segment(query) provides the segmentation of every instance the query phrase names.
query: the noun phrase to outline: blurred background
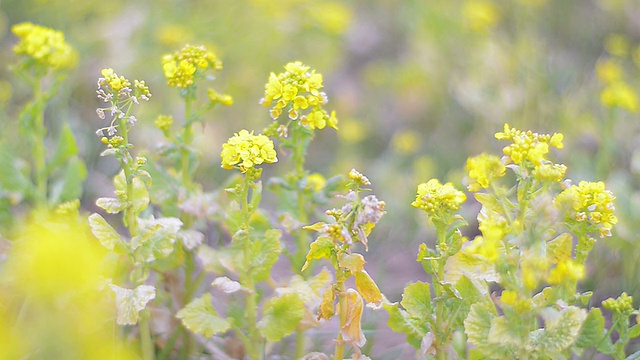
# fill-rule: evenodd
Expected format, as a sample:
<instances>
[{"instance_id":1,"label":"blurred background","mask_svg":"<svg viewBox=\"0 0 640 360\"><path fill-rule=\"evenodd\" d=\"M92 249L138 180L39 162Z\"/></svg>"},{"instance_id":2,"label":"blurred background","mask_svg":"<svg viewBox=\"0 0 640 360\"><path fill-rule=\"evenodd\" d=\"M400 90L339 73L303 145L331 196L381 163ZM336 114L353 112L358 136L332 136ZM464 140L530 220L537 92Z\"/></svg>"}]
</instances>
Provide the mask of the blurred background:
<instances>
[{"instance_id":1,"label":"blurred background","mask_svg":"<svg viewBox=\"0 0 640 360\"><path fill-rule=\"evenodd\" d=\"M149 153L164 140L152 123L158 114L183 115L179 93L165 85L160 57L181 49L185 44L204 45L215 52L225 65L212 87L234 97L233 107L218 107L206 114L206 125L194 140L203 155L197 178L206 191L218 189L230 174L219 168L221 144L242 128L259 132L271 123L268 110L258 104L270 72L281 72L285 63L300 60L323 75L329 102L326 108L337 112L340 130L320 130L310 147L307 169L331 177L355 168L369 177L374 193L387 203L387 214L370 237L367 267L385 295L397 302L407 282L428 279L415 259L420 242L433 243L433 235L423 214L410 206L418 184L434 177L455 183L462 190L466 159L483 151L499 154L503 145L492 136L505 124L542 133L563 132L565 149L553 152L551 158L568 166L567 176L576 182L603 180L617 197L616 209L620 222L614 229L613 237L599 241L589 260L588 274L580 288L594 291L593 304L624 290L640 299L640 236L640 126L636 91L640 91L640 2L633 0L363 0L332 1L290 0L195 1L143 0L136 1L32 0L0 0L0 141L19 152L27 152L17 133L17 116L31 93L7 68L16 61L11 49L17 41L9 27L24 20L63 31L67 41L79 51L79 63L47 110L46 119L52 140L63 122L71 124L89 172L83 189L82 204L85 211L95 211L95 198L112 194L111 179L118 168L113 158L99 158L103 146L93 133L104 125L96 115L96 82L102 68L110 67L130 79L145 79L154 98L140 110L133 141L139 153ZM626 95L625 106L600 101L607 84L597 69L607 62L613 62L633 93ZM468 235L476 234L473 222L479 208L471 202L462 211L470 222ZM288 172L293 165L284 157L273 171ZM375 331L367 335L375 348ZM383 315L371 314L372 324Z\"/></svg>"}]
</instances>

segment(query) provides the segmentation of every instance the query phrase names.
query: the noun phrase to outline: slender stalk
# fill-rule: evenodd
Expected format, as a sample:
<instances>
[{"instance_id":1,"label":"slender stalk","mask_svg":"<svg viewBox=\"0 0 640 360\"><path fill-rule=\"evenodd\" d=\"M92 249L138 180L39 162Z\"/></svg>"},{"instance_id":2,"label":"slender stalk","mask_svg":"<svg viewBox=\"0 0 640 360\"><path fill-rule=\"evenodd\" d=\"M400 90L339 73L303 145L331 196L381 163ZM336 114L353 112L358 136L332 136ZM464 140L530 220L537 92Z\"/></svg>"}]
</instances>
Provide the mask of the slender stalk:
<instances>
[{"instance_id":1,"label":"slender stalk","mask_svg":"<svg viewBox=\"0 0 640 360\"><path fill-rule=\"evenodd\" d=\"M139 322L141 342L142 344L142 356L143 360L151 360L155 359L154 350L153 344L151 338L149 322L149 313L148 309L142 310L142 315Z\"/></svg>"},{"instance_id":2,"label":"slender stalk","mask_svg":"<svg viewBox=\"0 0 640 360\"><path fill-rule=\"evenodd\" d=\"M305 353L305 332L302 330L297 329L296 334L296 342L295 355L295 359L300 359L304 357Z\"/></svg>"},{"instance_id":3,"label":"slender stalk","mask_svg":"<svg viewBox=\"0 0 640 360\"><path fill-rule=\"evenodd\" d=\"M336 343L334 356L334 360L343 360L344 356L344 340L342 334L342 328L346 325L347 317L346 308L347 310L347 300L345 290L344 282L338 282L337 285L337 290L339 301L339 317L340 321Z\"/></svg>"},{"instance_id":4,"label":"slender stalk","mask_svg":"<svg viewBox=\"0 0 640 360\"><path fill-rule=\"evenodd\" d=\"M189 188L192 182L191 177L189 166L189 153L188 148L193 140L193 132L191 118L191 111L192 99L189 97L185 97L185 123L183 127L183 131L181 155L181 171L183 184Z\"/></svg>"},{"instance_id":5,"label":"slender stalk","mask_svg":"<svg viewBox=\"0 0 640 360\"><path fill-rule=\"evenodd\" d=\"M436 229L438 241L438 249L437 254L439 258L437 262L437 278L433 282L436 298L436 322L435 331L436 358L439 360L446 360L446 355L444 349L444 345L446 344L444 324L445 316L444 300L445 290L441 283L444 278L444 267L446 260L445 253L441 250L446 243L446 225L437 225Z\"/></svg>"},{"instance_id":6,"label":"slender stalk","mask_svg":"<svg viewBox=\"0 0 640 360\"><path fill-rule=\"evenodd\" d=\"M36 190L36 206L44 206L47 202L47 185L46 164L44 142L44 138L46 134L46 129L44 125L44 96L40 79L36 79L33 83L34 87L34 107L35 107L32 132L33 136L33 149L34 175Z\"/></svg>"}]
</instances>

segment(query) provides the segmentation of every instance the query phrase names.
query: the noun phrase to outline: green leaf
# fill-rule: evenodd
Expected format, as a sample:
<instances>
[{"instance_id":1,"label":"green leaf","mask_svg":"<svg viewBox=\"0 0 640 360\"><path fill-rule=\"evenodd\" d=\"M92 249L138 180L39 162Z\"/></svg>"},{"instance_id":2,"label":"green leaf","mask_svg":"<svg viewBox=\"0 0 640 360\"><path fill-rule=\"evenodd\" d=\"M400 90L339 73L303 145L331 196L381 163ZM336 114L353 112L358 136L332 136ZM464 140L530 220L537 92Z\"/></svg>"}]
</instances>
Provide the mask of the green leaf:
<instances>
[{"instance_id":1,"label":"green leaf","mask_svg":"<svg viewBox=\"0 0 640 360\"><path fill-rule=\"evenodd\" d=\"M423 321L427 321L431 317L432 311L430 287L430 284L422 282L414 282L416 283L411 283L405 287L402 298L401 304L412 317Z\"/></svg>"},{"instance_id":2,"label":"green leaf","mask_svg":"<svg viewBox=\"0 0 640 360\"><path fill-rule=\"evenodd\" d=\"M192 301L177 313L176 317L182 320L183 325L194 333L202 335L208 338L218 333L225 333L232 325L225 319L219 316L211 304L211 293L205 293L199 298L197 298Z\"/></svg>"},{"instance_id":3,"label":"green leaf","mask_svg":"<svg viewBox=\"0 0 640 360\"><path fill-rule=\"evenodd\" d=\"M98 198L96 201L96 205L103 209L108 213L115 214L121 212L127 208L127 203L115 198Z\"/></svg>"},{"instance_id":4,"label":"green leaf","mask_svg":"<svg viewBox=\"0 0 640 360\"><path fill-rule=\"evenodd\" d=\"M21 197L25 196L30 186L34 186L29 178L28 173L29 168L26 162L14 156L14 153L3 147L0 150L0 183L1 187L12 193L17 193L21 195Z\"/></svg>"},{"instance_id":5,"label":"green leaf","mask_svg":"<svg viewBox=\"0 0 640 360\"><path fill-rule=\"evenodd\" d=\"M150 262L156 259L167 257L173 251L177 233L182 225L181 220L174 218L164 218L152 219L138 219L140 233L131 239L131 248L137 252L145 262Z\"/></svg>"},{"instance_id":6,"label":"green leaf","mask_svg":"<svg viewBox=\"0 0 640 360\"><path fill-rule=\"evenodd\" d=\"M71 158L78 154L78 147L70 127L67 123L64 123L55 149L54 154L47 164L47 174L50 174L53 170L62 166Z\"/></svg>"},{"instance_id":7,"label":"green leaf","mask_svg":"<svg viewBox=\"0 0 640 360\"><path fill-rule=\"evenodd\" d=\"M564 260L568 260L572 258L573 240L571 234L567 233L563 233L547 243L547 253L550 255L552 262L557 263Z\"/></svg>"},{"instance_id":8,"label":"green leaf","mask_svg":"<svg viewBox=\"0 0 640 360\"><path fill-rule=\"evenodd\" d=\"M592 308L586 318L582 325L577 339L575 345L581 348L585 349L593 347L601 340L605 331L604 329L605 321L599 308Z\"/></svg>"},{"instance_id":9,"label":"green leaf","mask_svg":"<svg viewBox=\"0 0 640 360\"><path fill-rule=\"evenodd\" d=\"M498 200L492 194L482 193L475 193L474 198L488 210L501 214L504 214L503 204Z\"/></svg>"},{"instance_id":10,"label":"green leaf","mask_svg":"<svg viewBox=\"0 0 640 360\"><path fill-rule=\"evenodd\" d=\"M495 269L494 265L482 259L467 254L463 252L460 252L455 255L447 259L445 266L445 276L444 283L455 284L464 276L465 276L473 283L477 290L484 294L488 294L488 287L487 282L498 282L499 277Z\"/></svg>"},{"instance_id":11,"label":"green leaf","mask_svg":"<svg viewBox=\"0 0 640 360\"><path fill-rule=\"evenodd\" d=\"M598 343L596 347L597 351L601 352L601 353L609 355L615 353L616 351L612 342L611 338L605 334L603 334L604 338Z\"/></svg>"},{"instance_id":12,"label":"green leaf","mask_svg":"<svg viewBox=\"0 0 640 360\"><path fill-rule=\"evenodd\" d=\"M280 230L271 229L271 230L266 231L263 239L254 240L251 245L249 262L250 264L250 273L255 283L266 280L270 277L270 272L273 265L277 262L279 255L282 251L280 239L282 234Z\"/></svg>"},{"instance_id":13,"label":"green leaf","mask_svg":"<svg viewBox=\"0 0 640 360\"><path fill-rule=\"evenodd\" d=\"M205 236L202 232L195 230L187 229L178 231L177 237L181 242L187 250L192 250L198 247L204 242Z\"/></svg>"},{"instance_id":14,"label":"green leaf","mask_svg":"<svg viewBox=\"0 0 640 360\"><path fill-rule=\"evenodd\" d=\"M117 253L121 254L127 251L126 245L119 234L101 215L95 213L87 217L91 228L94 235L106 249L115 251Z\"/></svg>"},{"instance_id":15,"label":"green leaf","mask_svg":"<svg viewBox=\"0 0 640 360\"><path fill-rule=\"evenodd\" d=\"M347 269L352 273L356 273L362 271L366 262L364 258L361 254L353 253L341 253L338 260L339 267Z\"/></svg>"},{"instance_id":16,"label":"green leaf","mask_svg":"<svg viewBox=\"0 0 640 360\"><path fill-rule=\"evenodd\" d=\"M545 321L545 328L532 331L529 336L529 341L526 349L528 353L543 356L558 356L565 351L570 348L577 338L584 320L587 318L586 310L571 306L559 311L549 309L550 311L544 313Z\"/></svg>"},{"instance_id":17,"label":"green leaf","mask_svg":"<svg viewBox=\"0 0 640 360\"><path fill-rule=\"evenodd\" d=\"M636 324L629 329L628 335L629 339L632 339L637 337L640 336L640 324Z\"/></svg>"},{"instance_id":18,"label":"green leaf","mask_svg":"<svg viewBox=\"0 0 640 360\"><path fill-rule=\"evenodd\" d=\"M335 245L331 238L322 236L322 237L317 238L314 242L310 244L310 249L306 257L305 263L302 268L302 272L308 267L313 260L318 260L323 258L327 258L327 259L331 257L335 247Z\"/></svg>"},{"instance_id":19,"label":"green leaf","mask_svg":"<svg viewBox=\"0 0 640 360\"><path fill-rule=\"evenodd\" d=\"M82 194L82 186L87 175L87 170L85 165L78 157L72 157L67 163L63 176L52 186L50 198L52 203L54 204L80 198Z\"/></svg>"},{"instance_id":20,"label":"green leaf","mask_svg":"<svg viewBox=\"0 0 640 360\"><path fill-rule=\"evenodd\" d=\"M489 336L491 329L491 324L495 317L492 312L487 309L487 305L482 303L476 303L471 305L469 313L467 317L464 321L464 330L469 342L477 347L479 351L485 354L490 354L493 348L491 343L489 341Z\"/></svg>"},{"instance_id":21,"label":"green leaf","mask_svg":"<svg viewBox=\"0 0 640 360\"><path fill-rule=\"evenodd\" d=\"M273 298L268 301L265 306L262 319L258 322L257 326L263 337L270 341L278 342L284 337L293 333L303 317L304 313L304 303L296 293L289 293L277 298Z\"/></svg>"},{"instance_id":22,"label":"green leaf","mask_svg":"<svg viewBox=\"0 0 640 360\"><path fill-rule=\"evenodd\" d=\"M133 192L130 196L130 202L134 212L136 215L147 208L150 201L147 187L144 182L140 177L133 177Z\"/></svg>"},{"instance_id":23,"label":"green leaf","mask_svg":"<svg viewBox=\"0 0 640 360\"><path fill-rule=\"evenodd\" d=\"M383 300L382 295L377 285L374 281L365 270L355 272L355 284L358 291L363 298L367 303L373 303L377 305Z\"/></svg>"},{"instance_id":24,"label":"green leaf","mask_svg":"<svg viewBox=\"0 0 640 360\"><path fill-rule=\"evenodd\" d=\"M625 360L640 360L640 351L638 351L628 356Z\"/></svg>"},{"instance_id":25,"label":"green leaf","mask_svg":"<svg viewBox=\"0 0 640 360\"><path fill-rule=\"evenodd\" d=\"M139 316L139 312L144 309L149 301L155 298L156 293L154 287L149 285L141 285L132 290L130 289L122 288L113 284L110 284L110 288L114 292L116 297L117 317L117 323L121 325L134 325L138 322Z\"/></svg>"},{"instance_id":26,"label":"green leaf","mask_svg":"<svg viewBox=\"0 0 640 360\"><path fill-rule=\"evenodd\" d=\"M389 304L383 301L383 306L389 314L389 318L387 323L390 329L396 332L403 333L406 335L407 342L415 348L419 350L422 339L428 332L428 323L419 319L411 317L408 312L402 310L395 304Z\"/></svg>"}]
</instances>

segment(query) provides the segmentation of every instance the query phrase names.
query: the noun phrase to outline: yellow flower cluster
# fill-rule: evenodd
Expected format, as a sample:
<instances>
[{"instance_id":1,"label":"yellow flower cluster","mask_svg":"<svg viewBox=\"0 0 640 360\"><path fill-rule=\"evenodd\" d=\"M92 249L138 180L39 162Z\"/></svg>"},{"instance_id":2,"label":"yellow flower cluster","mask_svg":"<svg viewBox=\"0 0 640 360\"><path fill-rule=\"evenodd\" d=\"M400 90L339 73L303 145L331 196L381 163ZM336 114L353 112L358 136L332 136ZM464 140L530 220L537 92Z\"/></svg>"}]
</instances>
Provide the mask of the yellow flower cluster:
<instances>
[{"instance_id":1,"label":"yellow flower cluster","mask_svg":"<svg viewBox=\"0 0 640 360\"><path fill-rule=\"evenodd\" d=\"M330 116L322 107L328 101L325 93L320 91L323 86L323 80L322 75L315 72L315 70L309 71L310 67L296 61L285 65L285 72L278 74L271 73L268 82L265 86L265 94L260 103L267 108L275 102L270 111L271 117L275 120L281 116L283 111L287 111L290 120L300 120L300 124L311 129L322 129L328 125L337 130L337 119L333 111ZM309 108L313 108L308 114L304 115L300 112Z\"/></svg>"},{"instance_id":2,"label":"yellow flower cluster","mask_svg":"<svg viewBox=\"0 0 640 360\"><path fill-rule=\"evenodd\" d=\"M498 7L494 2L485 0L467 0L462 9L463 16L466 21L469 28L473 31L481 33L485 33L492 29L497 24L500 19L500 12Z\"/></svg>"},{"instance_id":3,"label":"yellow flower cluster","mask_svg":"<svg viewBox=\"0 0 640 360\"><path fill-rule=\"evenodd\" d=\"M17 24L12 27L12 32L21 40L13 49L14 53L31 57L39 64L54 69L62 69L74 67L77 61L77 55L74 49L66 43L62 32L30 23L26 22Z\"/></svg>"},{"instance_id":4,"label":"yellow flower cluster","mask_svg":"<svg viewBox=\"0 0 640 360\"><path fill-rule=\"evenodd\" d=\"M636 113L640 108L638 97L636 93L629 85L622 81L618 81L607 85L601 93L600 99L602 104L610 108L620 108L632 113Z\"/></svg>"},{"instance_id":5,"label":"yellow flower cluster","mask_svg":"<svg viewBox=\"0 0 640 360\"><path fill-rule=\"evenodd\" d=\"M508 124L505 124L503 132L499 132L495 134L496 139L501 140L511 140L512 144L502 149L503 153L508 156L513 163L519 165L526 161L536 166L540 165L545 160L545 156L549 151L549 145L561 149L563 146L563 135L559 133L554 133L553 136L546 134L540 134L529 131L525 132L514 128L510 128Z\"/></svg>"},{"instance_id":6,"label":"yellow flower cluster","mask_svg":"<svg viewBox=\"0 0 640 360\"><path fill-rule=\"evenodd\" d=\"M484 188L488 188L493 179L503 177L505 173L506 168L502 161L499 157L483 153L474 157L468 158L466 166L470 182L467 188L472 192L476 192Z\"/></svg>"},{"instance_id":7,"label":"yellow flower cluster","mask_svg":"<svg viewBox=\"0 0 640 360\"><path fill-rule=\"evenodd\" d=\"M557 196L556 200L557 204L561 205L568 204L571 208L567 220L571 223L582 223L586 225L588 231L595 230L599 232L601 237L611 236L611 227L619 221L614 214L615 209L614 204L615 197L610 191L605 189L605 184L602 182L591 182L581 181L577 186L573 185L565 190Z\"/></svg>"},{"instance_id":8,"label":"yellow flower cluster","mask_svg":"<svg viewBox=\"0 0 640 360\"><path fill-rule=\"evenodd\" d=\"M625 291L617 299L609 298L602 302L602 306L606 309L610 311L625 314L630 314L634 311L633 304L633 297L628 295Z\"/></svg>"},{"instance_id":9,"label":"yellow flower cluster","mask_svg":"<svg viewBox=\"0 0 640 360\"><path fill-rule=\"evenodd\" d=\"M159 129L163 131L168 131L168 130L171 126L173 123L173 117L170 115L159 115L154 122L154 125Z\"/></svg>"},{"instance_id":10,"label":"yellow flower cluster","mask_svg":"<svg viewBox=\"0 0 640 360\"><path fill-rule=\"evenodd\" d=\"M560 284L566 281L566 279L570 279L574 282L581 280L584 276L584 266L575 262L570 259L560 261L555 268L551 269L547 277L547 282L552 285Z\"/></svg>"},{"instance_id":11,"label":"yellow flower cluster","mask_svg":"<svg viewBox=\"0 0 640 360\"><path fill-rule=\"evenodd\" d=\"M252 130L251 133L246 130L242 130L237 133L224 144L221 154L222 160L222 168L227 169L231 169L238 168L243 174L256 165L260 165L264 163L273 163L277 162L277 158L273 143L269 138L264 135L254 135Z\"/></svg>"},{"instance_id":12,"label":"yellow flower cluster","mask_svg":"<svg viewBox=\"0 0 640 360\"><path fill-rule=\"evenodd\" d=\"M199 70L202 72L210 68L218 71L222 70L222 63L218 60L213 52L209 51L203 46L186 45L182 50L171 54L164 55L162 61L163 71L169 86L180 88L186 88L194 85L196 74Z\"/></svg>"},{"instance_id":13,"label":"yellow flower cluster","mask_svg":"<svg viewBox=\"0 0 640 360\"><path fill-rule=\"evenodd\" d=\"M113 69L109 68L101 69L101 75L104 77L99 81L101 86L108 85L113 91L117 92L125 88L129 88L131 86L131 82L123 76L119 76L115 73Z\"/></svg>"},{"instance_id":14,"label":"yellow flower cluster","mask_svg":"<svg viewBox=\"0 0 640 360\"><path fill-rule=\"evenodd\" d=\"M558 183L563 181L567 168L564 164L553 164L544 162L546 163L542 163L533 170L532 174L535 179L541 182L548 182L552 183L554 182Z\"/></svg>"},{"instance_id":15,"label":"yellow flower cluster","mask_svg":"<svg viewBox=\"0 0 640 360\"><path fill-rule=\"evenodd\" d=\"M432 221L448 221L466 200L466 195L462 192L454 188L451 183L442 184L436 179L432 179L425 183L418 184L416 200L411 203L411 205L424 211L429 216Z\"/></svg>"}]
</instances>

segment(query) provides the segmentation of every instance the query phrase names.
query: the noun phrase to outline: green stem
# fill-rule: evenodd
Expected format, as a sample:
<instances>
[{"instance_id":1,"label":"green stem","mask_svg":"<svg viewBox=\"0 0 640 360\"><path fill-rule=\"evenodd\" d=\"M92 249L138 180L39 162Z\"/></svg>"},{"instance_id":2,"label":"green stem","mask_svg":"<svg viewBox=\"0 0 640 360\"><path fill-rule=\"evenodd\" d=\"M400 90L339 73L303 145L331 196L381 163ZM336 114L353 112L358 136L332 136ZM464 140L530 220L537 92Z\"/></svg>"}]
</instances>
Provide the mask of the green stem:
<instances>
[{"instance_id":1,"label":"green stem","mask_svg":"<svg viewBox=\"0 0 640 360\"><path fill-rule=\"evenodd\" d=\"M346 308L347 310L347 301L345 289L344 282L338 282L337 285L337 292L339 300L339 317L340 321L336 343L334 356L334 360L343 360L344 356L345 343L342 334L342 328L346 325L347 317Z\"/></svg>"},{"instance_id":2,"label":"green stem","mask_svg":"<svg viewBox=\"0 0 640 360\"><path fill-rule=\"evenodd\" d=\"M34 104L35 108L34 115L32 132L33 136L33 151L34 173L36 189L36 206L42 206L47 203L47 184L46 163L44 143L44 138L46 134L46 129L44 125L44 98L40 78L33 82L34 88Z\"/></svg>"},{"instance_id":3,"label":"green stem","mask_svg":"<svg viewBox=\"0 0 640 360\"><path fill-rule=\"evenodd\" d=\"M300 359L304 357L305 353L305 331L298 329L296 332L296 342L295 355L295 359Z\"/></svg>"},{"instance_id":4,"label":"green stem","mask_svg":"<svg viewBox=\"0 0 640 360\"><path fill-rule=\"evenodd\" d=\"M446 244L446 225L436 226L438 242L437 257L438 255L437 267L437 277L433 283L436 295L436 320L435 332L436 358L439 360L446 360L446 355L444 349L446 342L445 336L446 330L444 327L445 314L444 301L445 290L441 283L444 278L444 267L446 260L446 255L442 249Z\"/></svg>"},{"instance_id":5,"label":"green stem","mask_svg":"<svg viewBox=\"0 0 640 360\"><path fill-rule=\"evenodd\" d=\"M193 139L193 133L191 117L191 111L192 99L188 96L185 100L185 123L183 127L183 131L181 155L181 171L183 184L188 187L191 185L192 181L189 166L189 147Z\"/></svg>"},{"instance_id":6,"label":"green stem","mask_svg":"<svg viewBox=\"0 0 640 360\"><path fill-rule=\"evenodd\" d=\"M251 359L257 360L261 357L259 344L263 341L256 327L257 309L257 295L255 285L251 276L250 261L250 248L251 244L250 233L251 229L250 224L251 210L249 206L250 201L249 196L249 189L253 176L252 170L249 170L245 175L242 187L241 196L243 200L242 206L243 220L242 228L245 232L243 239L243 256L244 274L241 275L241 281L243 285L249 292L246 297L245 312L245 316L247 327L247 334L248 342L245 343L247 353Z\"/></svg>"},{"instance_id":7,"label":"green stem","mask_svg":"<svg viewBox=\"0 0 640 360\"><path fill-rule=\"evenodd\" d=\"M154 347L151 338L149 322L149 313L148 309L144 309L141 314L142 315L139 322L141 342L142 348L142 356L143 360L152 360L155 358L154 351Z\"/></svg>"}]
</instances>

